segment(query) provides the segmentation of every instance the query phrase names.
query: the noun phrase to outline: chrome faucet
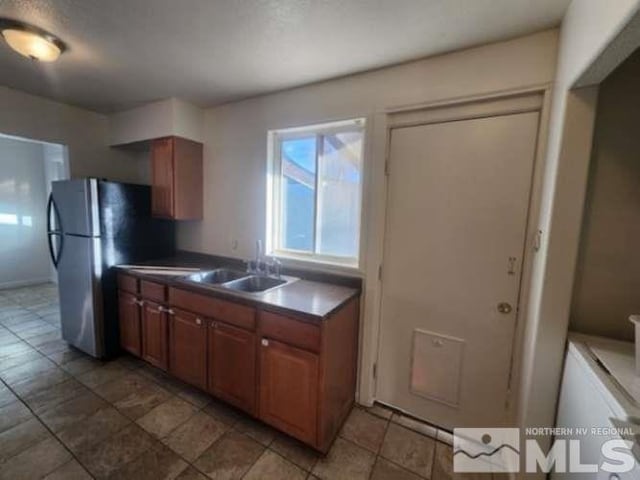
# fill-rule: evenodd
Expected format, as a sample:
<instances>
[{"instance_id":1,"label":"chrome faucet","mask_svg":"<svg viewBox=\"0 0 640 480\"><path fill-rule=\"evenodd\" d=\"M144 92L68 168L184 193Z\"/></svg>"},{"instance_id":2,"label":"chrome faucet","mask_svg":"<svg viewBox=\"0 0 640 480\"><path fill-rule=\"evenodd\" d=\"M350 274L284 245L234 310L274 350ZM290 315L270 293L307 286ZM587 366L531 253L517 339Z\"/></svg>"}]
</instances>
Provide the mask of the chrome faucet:
<instances>
[{"instance_id":1,"label":"chrome faucet","mask_svg":"<svg viewBox=\"0 0 640 480\"><path fill-rule=\"evenodd\" d=\"M257 240L256 243L255 258L252 262L251 260L247 261L248 269L247 267L248 272L254 273L259 275L263 273L267 274L268 273L266 264L263 257L263 249L261 240Z\"/></svg>"}]
</instances>

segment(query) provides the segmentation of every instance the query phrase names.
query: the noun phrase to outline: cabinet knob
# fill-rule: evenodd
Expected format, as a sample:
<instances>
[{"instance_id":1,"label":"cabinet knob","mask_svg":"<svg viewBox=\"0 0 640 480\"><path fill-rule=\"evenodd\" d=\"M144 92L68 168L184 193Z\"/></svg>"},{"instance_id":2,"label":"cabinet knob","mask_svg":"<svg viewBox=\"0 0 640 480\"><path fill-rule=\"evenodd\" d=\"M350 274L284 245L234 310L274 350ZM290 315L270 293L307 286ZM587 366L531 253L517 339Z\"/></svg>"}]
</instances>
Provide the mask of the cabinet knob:
<instances>
[{"instance_id":1,"label":"cabinet knob","mask_svg":"<svg viewBox=\"0 0 640 480\"><path fill-rule=\"evenodd\" d=\"M210 325L212 329L213 328L217 328L217 325L215 321L212 321Z\"/></svg>"},{"instance_id":2,"label":"cabinet knob","mask_svg":"<svg viewBox=\"0 0 640 480\"><path fill-rule=\"evenodd\" d=\"M261 340L261 345L264 347L268 347L269 345L269 341L270 340L262 338L264 339Z\"/></svg>"},{"instance_id":3,"label":"cabinet knob","mask_svg":"<svg viewBox=\"0 0 640 480\"><path fill-rule=\"evenodd\" d=\"M201 325L202 324L202 320L200 318L196 318L196 323L197 325Z\"/></svg>"}]
</instances>

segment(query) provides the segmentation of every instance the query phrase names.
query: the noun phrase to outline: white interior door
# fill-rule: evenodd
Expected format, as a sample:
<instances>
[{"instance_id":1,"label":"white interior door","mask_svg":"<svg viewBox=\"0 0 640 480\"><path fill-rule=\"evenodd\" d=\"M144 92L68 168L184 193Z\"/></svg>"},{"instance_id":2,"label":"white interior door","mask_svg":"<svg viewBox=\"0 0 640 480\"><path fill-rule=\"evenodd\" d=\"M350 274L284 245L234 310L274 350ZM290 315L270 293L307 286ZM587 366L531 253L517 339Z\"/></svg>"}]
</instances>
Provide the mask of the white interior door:
<instances>
[{"instance_id":1,"label":"white interior door","mask_svg":"<svg viewBox=\"0 0 640 480\"><path fill-rule=\"evenodd\" d=\"M539 122L539 111L524 112L391 129L386 232L382 282L382 314L378 362L377 399L446 428L503 425L507 423L506 405L530 196Z\"/></svg>"}]
</instances>

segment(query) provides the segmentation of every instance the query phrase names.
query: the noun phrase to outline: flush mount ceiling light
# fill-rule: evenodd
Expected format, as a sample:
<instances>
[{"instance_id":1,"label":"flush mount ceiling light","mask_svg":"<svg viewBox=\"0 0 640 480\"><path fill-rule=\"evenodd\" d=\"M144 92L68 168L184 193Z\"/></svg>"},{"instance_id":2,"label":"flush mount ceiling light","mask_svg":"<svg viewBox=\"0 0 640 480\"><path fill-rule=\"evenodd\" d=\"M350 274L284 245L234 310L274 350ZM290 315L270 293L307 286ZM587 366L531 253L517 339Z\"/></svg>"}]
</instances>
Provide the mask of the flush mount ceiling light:
<instances>
[{"instance_id":1,"label":"flush mount ceiling light","mask_svg":"<svg viewBox=\"0 0 640 480\"><path fill-rule=\"evenodd\" d=\"M40 28L21 22L14 20L0 18L0 30L4 39L11 48L20 54L31 59L46 62L53 62L66 50L66 46L60 39Z\"/></svg>"}]
</instances>

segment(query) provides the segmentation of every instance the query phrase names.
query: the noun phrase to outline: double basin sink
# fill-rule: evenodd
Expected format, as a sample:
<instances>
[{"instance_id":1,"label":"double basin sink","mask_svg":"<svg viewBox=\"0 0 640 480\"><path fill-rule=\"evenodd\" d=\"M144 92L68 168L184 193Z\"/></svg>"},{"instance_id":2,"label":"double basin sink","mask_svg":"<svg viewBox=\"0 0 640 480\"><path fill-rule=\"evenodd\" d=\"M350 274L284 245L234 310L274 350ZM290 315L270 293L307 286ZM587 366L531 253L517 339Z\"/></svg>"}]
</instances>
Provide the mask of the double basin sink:
<instances>
[{"instance_id":1,"label":"double basin sink","mask_svg":"<svg viewBox=\"0 0 640 480\"><path fill-rule=\"evenodd\" d=\"M275 288L279 287L297 280L291 277L276 277L260 275L224 268L220 268L214 270L195 273L182 278L179 280L189 283L220 288L239 292L250 293L262 293Z\"/></svg>"}]
</instances>

